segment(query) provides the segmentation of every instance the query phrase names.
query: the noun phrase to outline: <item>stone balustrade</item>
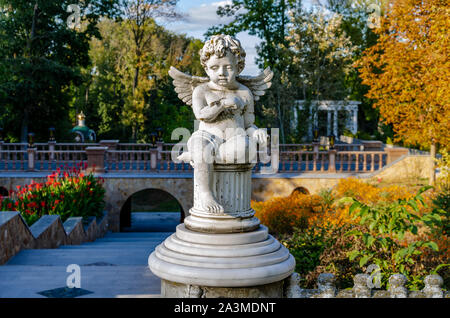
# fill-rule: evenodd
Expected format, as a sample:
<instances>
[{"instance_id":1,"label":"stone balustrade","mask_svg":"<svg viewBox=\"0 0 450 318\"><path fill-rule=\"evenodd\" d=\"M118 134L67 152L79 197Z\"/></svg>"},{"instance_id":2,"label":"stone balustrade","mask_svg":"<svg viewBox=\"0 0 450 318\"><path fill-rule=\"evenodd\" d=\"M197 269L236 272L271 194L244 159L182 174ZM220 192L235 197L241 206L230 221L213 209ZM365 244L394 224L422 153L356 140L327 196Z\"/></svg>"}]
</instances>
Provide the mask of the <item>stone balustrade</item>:
<instances>
[{"instance_id":1,"label":"stone balustrade","mask_svg":"<svg viewBox=\"0 0 450 318\"><path fill-rule=\"evenodd\" d=\"M406 288L407 278L401 274L394 274L389 279L389 290L371 289L370 282L371 276L367 274L358 274L354 276L354 286L348 289L338 290L335 286L335 275L328 273L324 273L320 274L317 280L317 289L303 289L299 286L300 278L299 273L293 273L286 281L284 290L286 298L450 298L450 292L443 290L443 280L441 276L435 274L426 276L424 280L425 287L421 290L417 291L411 291Z\"/></svg>"},{"instance_id":2,"label":"stone balustrade","mask_svg":"<svg viewBox=\"0 0 450 318\"><path fill-rule=\"evenodd\" d=\"M19 212L14 212L0 211L0 265L4 264L22 249L43 249L56 248L62 245L78 245L84 242L91 241L104 236L108 230L108 216L106 211L102 217L98 219L94 217L89 218L83 221L81 217L70 217L63 223L58 215L44 215L29 228Z\"/></svg>"},{"instance_id":3,"label":"stone balustrade","mask_svg":"<svg viewBox=\"0 0 450 318\"><path fill-rule=\"evenodd\" d=\"M188 163L173 162L171 152L175 144L167 144L159 141L155 145L149 144L143 144L121 143L117 140L103 140L98 143L57 143L53 140L46 143L36 143L29 149L25 143L8 143L0 142L0 171L53 171L60 167L74 167L78 165L88 165L88 170L101 173L106 172L166 172L173 173L192 172L192 168ZM279 149L278 172L285 173L311 172L318 173L370 173L381 169L408 154L408 148L387 148L383 150L358 144L338 144L332 149L318 143L310 144L280 144ZM266 163L258 162L253 171L258 173L274 163L272 162ZM266 157L270 159L270 150ZM264 154L260 150L260 159Z\"/></svg>"}]
</instances>

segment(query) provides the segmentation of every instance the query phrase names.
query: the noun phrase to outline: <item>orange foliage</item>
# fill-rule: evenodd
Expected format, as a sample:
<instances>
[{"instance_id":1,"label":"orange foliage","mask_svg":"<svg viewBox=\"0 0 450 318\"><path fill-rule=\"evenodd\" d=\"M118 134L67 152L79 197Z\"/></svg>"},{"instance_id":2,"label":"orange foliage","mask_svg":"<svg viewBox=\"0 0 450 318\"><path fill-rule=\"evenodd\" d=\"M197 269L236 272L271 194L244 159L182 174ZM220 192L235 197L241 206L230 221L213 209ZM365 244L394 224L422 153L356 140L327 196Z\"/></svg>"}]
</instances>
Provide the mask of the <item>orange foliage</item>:
<instances>
[{"instance_id":1,"label":"orange foliage","mask_svg":"<svg viewBox=\"0 0 450 318\"><path fill-rule=\"evenodd\" d=\"M410 191L407 187L403 186L393 185L385 187L378 187L365 182L357 178L349 177L351 178L341 179L336 187L333 191L334 196L337 198L347 197L352 197L365 204L376 204L382 202L392 202L399 199L409 199L415 196L415 192Z\"/></svg>"},{"instance_id":2,"label":"orange foliage","mask_svg":"<svg viewBox=\"0 0 450 318\"><path fill-rule=\"evenodd\" d=\"M265 225L269 227L271 233L282 234L288 234L293 232L294 228L304 228L308 227L323 228L327 228L349 224L356 224L359 220L352 220L348 212L350 205L343 205L336 202L340 198L349 196L354 198L365 204L372 205L379 204L383 202L388 203L401 199L411 199L416 193L416 191L411 190L405 186L392 185L383 187L378 187L355 178L348 178L340 180L337 186L333 189L332 194L335 203L328 205L320 195L311 195L298 193L294 193L287 197L276 197L264 202L251 201L252 207L255 211L255 216ZM427 192L423 194L425 202L429 206L431 206L432 195ZM429 210L429 208L421 208L423 213Z\"/></svg>"},{"instance_id":3,"label":"orange foliage","mask_svg":"<svg viewBox=\"0 0 450 318\"><path fill-rule=\"evenodd\" d=\"M373 30L380 36L375 46L366 50L358 65L363 83L371 87L367 96L375 101L374 107L379 109L382 120L388 124L392 124L398 140L402 140L409 144L420 144L427 146L435 143L447 146L450 142L450 86L448 82L450 75L450 39L448 32L450 25L450 7L447 0L389 0L386 6L386 13L381 19L380 27Z\"/></svg>"},{"instance_id":4,"label":"orange foliage","mask_svg":"<svg viewBox=\"0 0 450 318\"><path fill-rule=\"evenodd\" d=\"M308 219L316 213L322 212L325 208L324 204L320 196L316 195L298 194L294 194L288 197L277 197L264 202L260 202L252 201L252 208L256 211L255 216L260 219L261 223L269 227L272 233L291 233L294 227L306 227L308 224Z\"/></svg>"}]
</instances>

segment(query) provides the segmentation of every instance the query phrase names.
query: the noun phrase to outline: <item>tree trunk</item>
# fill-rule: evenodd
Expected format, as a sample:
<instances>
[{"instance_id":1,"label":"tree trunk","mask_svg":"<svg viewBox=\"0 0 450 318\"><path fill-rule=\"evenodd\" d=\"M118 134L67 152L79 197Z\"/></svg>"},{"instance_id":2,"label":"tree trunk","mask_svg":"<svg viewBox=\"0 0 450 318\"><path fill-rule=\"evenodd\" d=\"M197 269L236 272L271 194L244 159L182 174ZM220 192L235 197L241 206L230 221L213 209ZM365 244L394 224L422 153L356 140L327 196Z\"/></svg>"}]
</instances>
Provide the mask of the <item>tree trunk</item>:
<instances>
[{"instance_id":1,"label":"tree trunk","mask_svg":"<svg viewBox=\"0 0 450 318\"><path fill-rule=\"evenodd\" d=\"M283 115L282 117L280 102L279 91L278 88L276 92L277 102L277 108L279 119L280 126L281 140L284 145L285 142L284 136L284 132Z\"/></svg>"},{"instance_id":2,"label":"tree trunk","mask_svg":"<svg viewBox=\"0 0 450 318\"><path fill-rule=\"evenodd\" d=\"M24 112L24 116L22 120L21 129L21 141L22 143L26 143L27 141L28 132L29 114L27 109L25 109Z\"/></svg>"},{"instance_id":3,"label":"tree trunk","mask_svg":"<svg viewBox=\"0 0 450 318\"><path fill-rule=\"evenodd\" d=\"M136 89L138 85L138 81L140 69L138 65L135 69L135 72L133 86L133 94L134 94Z\"/></svg>"},{"instance_id":4,"label":"tree trunk","mask_svg":"<svg viewBox=\"0 0 450 318\"><path fill-rule=\"evenodd\" d=\"M435 173L436 165L436 143L433 141L430 148L430 160L429 181L429 185L434 186L435 186L436 178L436 171Z\"/></svg>"}]
</instances>

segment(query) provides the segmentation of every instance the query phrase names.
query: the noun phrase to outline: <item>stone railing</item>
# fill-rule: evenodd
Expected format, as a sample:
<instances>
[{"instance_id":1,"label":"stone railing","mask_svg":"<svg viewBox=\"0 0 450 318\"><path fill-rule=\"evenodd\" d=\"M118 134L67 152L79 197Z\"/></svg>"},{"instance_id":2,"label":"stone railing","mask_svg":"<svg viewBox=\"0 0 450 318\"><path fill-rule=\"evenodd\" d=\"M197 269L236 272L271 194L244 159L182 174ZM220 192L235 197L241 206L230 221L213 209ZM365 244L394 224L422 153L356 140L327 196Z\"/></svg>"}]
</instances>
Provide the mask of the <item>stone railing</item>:
<instances>
[{"instance_id":1,"label":"stone railing","mask_svg":"<svg viewBox=\"0 0 450 318\"><path fill-rule=\"evenodd\" d=\"M120 143L116 140L103 140L98 143L83 144L73 143L57 143L52 140L47 143L37 143L30 147L23 143L16 144L0 142L0 171L53 171L60 167L70 168L78 165L87 166L90 171L99 172L163 172L172 173L193 172L190 164L172 161L171 151L175 144L167 144L159 141L155 145L146 144ZM334 173L348 173L371 172L379 170L393 162L399 158L408 154L408 148L386 148L382 150L372 150L378 148L363 144L337 144L331 149L327 146L316 143L310 144L280 144L277 160L265 164L258 162L254 168L254 172L258 172L264 167L278 161L278 172L285 173L313 172Z\"/></svg>"},{"instance_id":2,"label":"stone railing","mask_svg":"<svg viewBox=\"0 0 450 318\"><path fill-rule=\"evenodd\" d=\"M0 211L0 265L4 264L22 249L43 249L56 248L62 245L78 245L84 242L91 241L104 236L108 229L108 217L106 211L101 218L91 217L83 222L82 217L70 217L63 223L58 215L44 215L29 228L19 212L8 212Z\"/></svg>"},{"instance_id":3,"label":"stone railing","mask_svg":"<svg viewBox=\"0 0 450 318\"><path fill-rule=\"evenodd\" d=\"M405 276L401 274L392 275L389 279L389 290L371 289L370 284L371 275L365 274L358 274L354 276L354 285L351 289L339 290L335 287L335 275L328 273L320 274L317 280L317 289L302 289L299 285L300 277L297 273L293 273L286 281L285 292L285 298L450 298L450 293L443 290L443 279L438 275L430 275L424 278L425 287L421 290L417 291L409 291L405 286L407 280Z\"/></svg>"}]
</instances>

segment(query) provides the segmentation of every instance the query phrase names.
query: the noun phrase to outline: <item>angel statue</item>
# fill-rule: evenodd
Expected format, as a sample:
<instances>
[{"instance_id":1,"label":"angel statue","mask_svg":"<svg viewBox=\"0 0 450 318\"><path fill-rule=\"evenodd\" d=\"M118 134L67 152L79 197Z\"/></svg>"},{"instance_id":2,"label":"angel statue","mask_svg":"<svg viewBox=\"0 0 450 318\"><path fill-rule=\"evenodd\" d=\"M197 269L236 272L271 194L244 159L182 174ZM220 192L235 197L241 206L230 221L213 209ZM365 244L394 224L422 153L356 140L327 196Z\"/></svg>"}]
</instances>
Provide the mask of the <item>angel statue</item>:
<instances>
[{"instance_id":1,"label":"angel statue","mask_svg":"<svg viewBox=\"0 0 450 318\"><path fill-rule=\"evenodd\" d=\"M250 144L263 144L267 142L268 135L265 129L259 129L254 124L254 102L260 98L271 85L273 74L269 67L256 77L238 75L244 70L246 53L242 47L240 41L228 35L214 35L204 45L200 52L201 63L209 77L190 76L171 67L169 74L174 80L174 86L179 98L192 107L195 117L200 123L197 130L192 134L187 143L187 152L182 153L177 159L186 162L190 162L194 168L194 183L197 189L202 210L215 214L223 214L223 208L215 197L210 186L212 175L213 163L252 163L256 156L256 151L249 151Z\"/></svg>"}]
</instances>

